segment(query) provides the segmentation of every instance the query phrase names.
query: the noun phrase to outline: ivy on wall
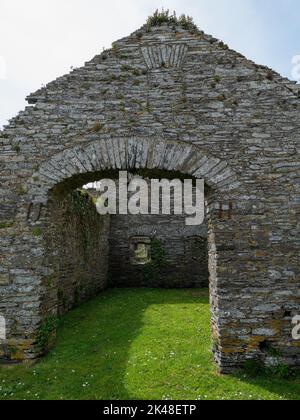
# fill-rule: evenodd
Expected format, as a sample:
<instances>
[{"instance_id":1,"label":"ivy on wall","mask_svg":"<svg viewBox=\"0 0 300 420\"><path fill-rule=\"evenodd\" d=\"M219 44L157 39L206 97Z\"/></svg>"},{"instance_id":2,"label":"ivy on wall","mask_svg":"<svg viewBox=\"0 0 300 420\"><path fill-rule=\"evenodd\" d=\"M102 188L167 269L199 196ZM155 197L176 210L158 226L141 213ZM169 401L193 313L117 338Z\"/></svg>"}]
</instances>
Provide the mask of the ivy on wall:
<instances>
[{"instance_id":1,"label":"ivy on wall","mask_svg":"<svg viewBox=\"0 0 300 420\"><path fill-rule=\"evenodd\" d=\"M81 242L83 249L83 253L85 261L88 261L89 257L93 254L94 248L97 244L97 236L95 239L95 233L91 231L94 225L93 221L95 220L96 210L92 199L86 191L80 190L75 190L71 195L71 199L73 215L71 216L73 220L71 221L75 224L74 228L76 228L78 233L81 237ZM99 216L98 221L102 220Z\"/></svg>"},{"instance_id":2,"label":"ivy on wall","mask_svg":"<svg viewBox=\"0 0 300 420\"><path fill-rule=\"evenodd\" d=\"M151 240L151 262L145 265L143 269L143 276L146 281L150 282L161 277L162 271L166 266L167 264L166 256L166 252L161 243L158 239L155 238Z\"/></svg>"},{"instance_id":3,"label":"ivy on wall","mask_svg":"<svg viewBox=\"0 0 300 420\"><path fill-rule=\"evenodd\" d=\"M56 338L56 331L58 323L58 320L56 316L51 316L47 318L46 318L40 326L37 335L36 339L36 343L38 350L40 353L44 353L50 349L54 343Z\"/></svg>"},{"instance_id":4,"label":"ivy on wall","mask_svg":"<svg viewBox=\"0 0 300 420\"><path fill-rule=\"evenodd\" d=\"M50 309L57 304L59 315L63 314L97 294L107 286L107 266L109 223L109 218L98 214L93 198L84 190L75 190L62 196L52 195L49 210L49 223L46 227L47 246L51 257L49 263L54 271L53 278L47 280L45 285L50 295L48 300ZM56 291L57 301L55 303L55 296Z\"/></svg>"}]
</instances>

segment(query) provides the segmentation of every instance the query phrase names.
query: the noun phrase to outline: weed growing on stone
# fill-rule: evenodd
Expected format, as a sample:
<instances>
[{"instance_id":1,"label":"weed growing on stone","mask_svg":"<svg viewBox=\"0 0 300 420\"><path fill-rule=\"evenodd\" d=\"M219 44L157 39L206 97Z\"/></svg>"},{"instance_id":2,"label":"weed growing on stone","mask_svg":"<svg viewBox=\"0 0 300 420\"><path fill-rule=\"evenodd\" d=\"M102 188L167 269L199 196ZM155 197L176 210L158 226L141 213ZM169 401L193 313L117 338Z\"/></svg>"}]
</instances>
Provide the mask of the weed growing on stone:
<instances>
[{"instance_id":1,"label":"weed growing on stone","mask_svg":"<svg viewBox=\"0 0 300 420\"><path fill-rule=\"evenodd\" d=\"M9 221L5 222L0 222L0 229L5 229L10 228L15 225L13 224L16 222L12 221Z\"/></svg>"},{"instance_id":2,"label":"weed growing on stone","mask_svg":"<svg viewBox=\"0 0 300 420\"><path fill-rule=\"evenodd\" d=\"M44 320L39 329L36 342L38 350L42 353L48 350L54 343L58 321L56 316L51 316Z\"/></svg>"},{"instance_id":3,"label":"weed growing on stone","mask_svg":"<svg viewBox=\"0 0 300 420\"><path fill-rule=\"evenodd\" d=\"M175 12L171 13L167 10L162 9L162 11L156 10L154 14L147 19L147 26L149 30L152 27L165 25L164 24L172 26L175 28L176 26L180 26L184 29L193 32L199 32L198 28L194 22L192 17L184 15L182 15L178 18Z\"/></svg>"},{"instance_id":4,"label":"weed growing on stone","mask_svg":"<svg viewBox=\"0 0 300 420\"><path fill-rule=\"evenodd\" d=\"M38 237L42 235L42 231L41 228L37 227L35 228L34 228L32 232L33 236Z\"/></svg>"}]
</instances>

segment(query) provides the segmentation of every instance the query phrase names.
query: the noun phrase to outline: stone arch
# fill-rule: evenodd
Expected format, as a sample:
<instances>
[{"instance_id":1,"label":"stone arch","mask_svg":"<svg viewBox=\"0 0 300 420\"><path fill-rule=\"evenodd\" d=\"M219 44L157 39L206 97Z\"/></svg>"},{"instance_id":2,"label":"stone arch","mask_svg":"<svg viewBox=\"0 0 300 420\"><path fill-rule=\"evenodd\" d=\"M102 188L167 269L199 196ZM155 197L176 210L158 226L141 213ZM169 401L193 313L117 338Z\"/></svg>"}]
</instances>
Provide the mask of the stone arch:
<instances>
[{"instance_id":1,"label":"stone arch","mask_svg":"<svg viewBox=\"0 0 300 420\"><path fill-rule=\"evenodd\" d=\"M69 178L82 174L102 172L108 170L136 170L140 169L173 171L199 178L203 178L208 186L220 192L228 192L237 188L240 184L236 175L226 161L208 155L195 145L184 142L147 138L110 138L102 140L93 141L83 146L76 146L65 150L52 157L49 161L42 163L38 171L34 173L29 184L29 194L34 202L38 201L46 203L48 191L58 184Z\"/></svg>"},{"instance_id":2,"label":"stone arch","mask_svg":"<svg viewBox=\"0 0 300 420\"><path fill-rule=\"evenodd\" d=\"M94 58L84 66L56 80L28 97L29 104L34 105L18 115L0 134L0 316L5 316L7 339L4 346L0 342L0 357L20 360L37 357L40 353L35 340L40 327L55 310L55 290L48 292L53 270L46 262L45 232L51 192L58 187L77 186L86 173L87 181L106 170L150 168L183 173L205 179L212 191L209 213L209 239L212 319L215 357L224 373L241 366L247 358L268 362L268 344L282 355L282 361L292 366L299 366L299 343L292 338L291 323L299 308L299 156L299 97L296 86L268 69L256 65L206 34L167 24L162 26L146 27L114 44L114 48Z\"/></svg>"},{"instance_id":3,"label":"stone arch","mask_svg":"<svg viewBox=\"0 0 300 420\"><path fill-rule=\"evenodd\" d=\"M209 233L209 264L213 334L216 345L215 352L216 360L224 372L237 362L231 359L236 350L230 351L226 342L226 337L220 328L222 311L221 298L219 291L220 273L225 272L229 257L234 258L232 249L221 249L219 254L219 246L222 242L224 237L233 239L231 226L234 218L233 212L241 184L237 175L226 161L219 159L205 152L198 146L185 142L148 138L133 138L112 138L95 140L88 142L82 141L82 144L64 150L51 157L48 161L42 163L39 168L32 176L28 182L28 199L30 203L28 213L28 222L33 228L37 220L45 231L48 218L47 211L49 204L49 197L51 193L57 186L62 185L63 191L69 181L75 179L75 187L82 186L81 176L88 176L90 180L109 170L139 170L160 171L181 174L203 179L213 193L208 204L210 226ZM47 262L47 248L45 244L48 238L42 237L39 243L40 251L44 256L44 265L40 279L42 300L39 312L41 323L55 312L57 303L52 291L45 286L50 272L53 276L52 263ZM38 351L30 342L29 350L36 357ZM221 254L227 258L219 260ZM41 211L43 207L46 212Z\"/></svg>"}]
</instances>

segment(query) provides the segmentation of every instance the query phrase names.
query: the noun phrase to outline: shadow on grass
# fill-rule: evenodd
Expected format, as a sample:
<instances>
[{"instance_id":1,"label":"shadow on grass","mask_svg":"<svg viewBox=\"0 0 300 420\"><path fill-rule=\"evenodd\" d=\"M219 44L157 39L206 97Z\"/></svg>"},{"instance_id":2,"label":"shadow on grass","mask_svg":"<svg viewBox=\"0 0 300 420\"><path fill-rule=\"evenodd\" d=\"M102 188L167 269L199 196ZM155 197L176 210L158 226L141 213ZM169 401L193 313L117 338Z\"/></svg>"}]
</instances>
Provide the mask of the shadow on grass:
<instances>
[{"instance_id":1,"label":"shadow on grass","mask_svg":"<svg viewBox=\"0 0 300 420\"><path fill-rule=\"evenodd\" d=\"M291 373L289 378L285 377L280 377L280 375L269 373L263 373L256 376L248 375L242 372L231 376L237 380L241 383L249 387L250 386L254 388L259 388L272 394L277 397L278 400L300 400L300 373L295 371Z\"/></svg>"},{"instance_id":2,"label":"shadow on grass","mask_svg":"<svg viewBox=\"0 0 300 420\"><path fill-rule=\"evenodd\" d=\"M175 399L196 399L200 389L211 399L228 398L233 400L238 390L244 393L236 399L254 396L268 397L267 392L284 399L300 399L300 381L296 379L291 381L265 377L250 378L243 375L231 376L217 376L210 350L210 322L208 290L111 289L89 302L72 311L61 319L58 331L57 345L40 363L30 368L22 366L5 369L0 368L1 389L0 399L94 399L107 400L160 399L170 391L169 397ZM176 358L172 358L172 351L176 352Z\"/></svg>"},{"instance_id":3,"label":"shadow on grass","mask_svg":"<svg viewBox=\"0 0 300 420\"><path fill-rule=\"evenodd\" d=\"M129 395L126 385L126 376L129 358L129 354L132 344L140 334L144 326L144 314L151 305L169 305L208 304L208 290L168 290L136 289L111 289L93 300L72 311L61 319L59 327L56 348L34 368L37 383L42 382L42 386L37 392L39 398L90 399L133 399L134 395Z\"/></svg>"}]
</instances>

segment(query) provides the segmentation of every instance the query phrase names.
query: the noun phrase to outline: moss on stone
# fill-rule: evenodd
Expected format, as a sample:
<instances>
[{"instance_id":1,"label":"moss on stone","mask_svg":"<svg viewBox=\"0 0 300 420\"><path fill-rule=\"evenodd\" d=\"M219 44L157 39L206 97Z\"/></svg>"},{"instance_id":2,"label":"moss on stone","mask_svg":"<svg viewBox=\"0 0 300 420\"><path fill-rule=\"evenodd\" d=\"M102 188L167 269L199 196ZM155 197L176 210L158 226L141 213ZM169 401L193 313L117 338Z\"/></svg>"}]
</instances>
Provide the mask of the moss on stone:
<instances>
[{"instance_id":1,"label":"moss on stone","mask_svg":"<svg viewBox=\"0 0 300 420\"><path fill-rule=\"evenodd\" d=\"M7 221L5 222L0 222L0 229L5 229L13 227L15 223L14 221Z\"/></svg>"},{"instance_id":2,"label":"moss on stone","mask_svg":"<svg viewBox=\"0 0 300 420\"><path fill-rule=\"evenodd\" d=\"M26 195L27 191L27 189L23 186L19 186L18 190L17 188L17 193L19 196Z\"/></svg>"},{"instance_id":3,"label":"moss on stone","mask_svg":"<svg viewBox=\"0 0 300 420\"><path fill-rule=\"evenodd\" d=\"M12 150L16 152L17 153L19 153L21 149L19 144L13 144L12 146Z\"/></svg>"},{"instance_id":4,"label":"moss on stone","mask_svg":"<svg viewBox=\"0 0 300 420\"><path fill-rule=\"evenodd\" d=\"M42 231L41 228L37 227L35 227L32 231L33 236L38 237L42 235Z\"/></svg>"},{"instance_id":5,"label":"moss on stone","mask_svg":"<svg viewBox=\"0 0 300 420\"><path fill-rule=\"evenodd\" d=\"M126 72L131 71L132 69L132 67L128 65L125 64L121 66L121 71Z\"/></svg>"},{"instance_id":6,"label":"moss on stone","mask_svg":"<svg viewBox=\"0 0 300 420\"><path fill-rule=\"evenodd\" d=\"M138 86L142 83L138 80L136 80L133 82L133 86Z\"/></svg>"}]
</instances>

